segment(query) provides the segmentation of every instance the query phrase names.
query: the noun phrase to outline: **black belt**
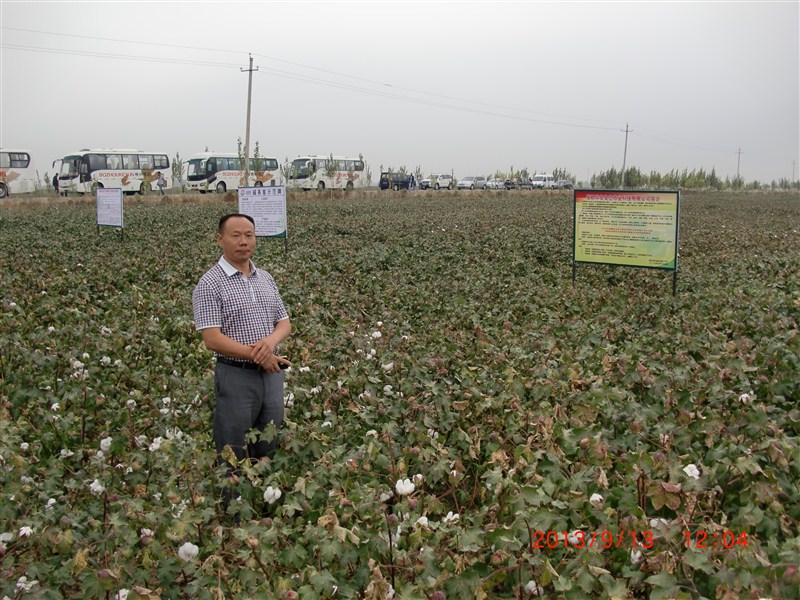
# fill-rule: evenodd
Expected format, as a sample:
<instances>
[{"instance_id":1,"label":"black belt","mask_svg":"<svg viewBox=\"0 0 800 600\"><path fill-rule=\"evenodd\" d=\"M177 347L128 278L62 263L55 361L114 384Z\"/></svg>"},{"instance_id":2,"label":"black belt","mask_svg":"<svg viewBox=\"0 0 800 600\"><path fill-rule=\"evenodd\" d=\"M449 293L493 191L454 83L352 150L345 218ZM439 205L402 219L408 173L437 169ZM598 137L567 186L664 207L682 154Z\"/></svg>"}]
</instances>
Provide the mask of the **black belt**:
<instances>
[{"instance_id":1,"label":"black belt","mask_svg":"<svg viewBox=\"0 0 800 600\"><path fill-rule=\"evenodd\" d=\"M220 356L217 357L217 362L227 365L243 369L252 370L257 370L255 371L264 370L261 366L253 362L247 361L241 361L235 360Z\"/></svg>"}]
</instances>

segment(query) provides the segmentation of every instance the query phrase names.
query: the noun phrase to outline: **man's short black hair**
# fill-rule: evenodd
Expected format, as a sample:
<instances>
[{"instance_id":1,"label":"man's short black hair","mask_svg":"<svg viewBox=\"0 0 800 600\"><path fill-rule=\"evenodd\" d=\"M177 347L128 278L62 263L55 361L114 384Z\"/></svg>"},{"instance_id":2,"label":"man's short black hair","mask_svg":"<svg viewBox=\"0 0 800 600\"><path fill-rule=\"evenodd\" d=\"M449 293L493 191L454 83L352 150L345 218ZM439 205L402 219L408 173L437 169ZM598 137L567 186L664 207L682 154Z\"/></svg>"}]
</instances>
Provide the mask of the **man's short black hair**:
<instances>
[{"instance_id":1,"label":"man's short black hair","mask_svg":"<svg viewBox=\"0 0 800 600\"><path fill-rule=\"evenodd\" d=\"M225 224L230 218L237 217L241 217L245 218L250 221L253 225L255 227L254 219L250 216L245 214L237 213L230 213L222 216L219 221L218 230L220 234L223 232Z\"/></svg>"}]
</instances>

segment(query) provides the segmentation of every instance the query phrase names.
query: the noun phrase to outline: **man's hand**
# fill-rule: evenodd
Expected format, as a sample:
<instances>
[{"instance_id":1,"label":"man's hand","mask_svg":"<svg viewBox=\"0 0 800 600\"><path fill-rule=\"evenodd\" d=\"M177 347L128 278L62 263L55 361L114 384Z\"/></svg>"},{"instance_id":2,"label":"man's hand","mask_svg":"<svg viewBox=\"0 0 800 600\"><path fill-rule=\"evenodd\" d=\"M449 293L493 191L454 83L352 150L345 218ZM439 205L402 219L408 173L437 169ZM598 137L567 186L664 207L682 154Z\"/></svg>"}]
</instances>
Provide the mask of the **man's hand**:
<instances>
[{"instance_id":1,"label":"man's hand","mask_svg":"<svg viewBox=\"0 0 800 600\"><path fill-rule=\"evenodd\" d=\"M282 364L290 367L292 363L285 358L277 356L274 353L267 356L263 361L257 362L254 357L253 361L260 365L265 371L272 373L276 373L281 370L280 365Z\"/></svg>"},{"instance_id":2,"label":"man's hand","mask_svg":"<svg viewBox=\"0 0 800 600\"><path fill-rule=\"evenodd\" d=\"M265 367L264 361L271 357L275 356L274 353L275 345L270 342L269 338L265 337L252 346L252 361Z\"/></svg>"}]
</instances>

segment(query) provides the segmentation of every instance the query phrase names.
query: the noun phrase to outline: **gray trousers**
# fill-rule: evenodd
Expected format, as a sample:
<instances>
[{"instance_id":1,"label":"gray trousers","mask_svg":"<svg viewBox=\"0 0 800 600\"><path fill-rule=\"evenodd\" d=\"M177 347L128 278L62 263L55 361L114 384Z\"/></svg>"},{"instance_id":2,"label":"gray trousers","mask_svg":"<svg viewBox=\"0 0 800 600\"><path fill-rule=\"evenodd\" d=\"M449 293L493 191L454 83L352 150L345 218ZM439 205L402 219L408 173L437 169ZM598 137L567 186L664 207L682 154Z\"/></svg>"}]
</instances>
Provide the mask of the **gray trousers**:
<instances>
[{"instance_id":1,"label":"gray trousers","mask_svg":"<svg viewBox=\"0 0 800 600\"><path fill-rule=\"evenodd\" d=\"M262 431L270 423L280 430L284 414L284 372L271 373L261 370L248 370L225 364L217 363L215 369L215 381L216 403L213 420L213 431L217 454L220 454L225 446L229 445L240 462L246 457L253 459L258 459L272 454L276 446L276 440L245 443L246 434L252 429Z\"/></svg>"}]
</instances>

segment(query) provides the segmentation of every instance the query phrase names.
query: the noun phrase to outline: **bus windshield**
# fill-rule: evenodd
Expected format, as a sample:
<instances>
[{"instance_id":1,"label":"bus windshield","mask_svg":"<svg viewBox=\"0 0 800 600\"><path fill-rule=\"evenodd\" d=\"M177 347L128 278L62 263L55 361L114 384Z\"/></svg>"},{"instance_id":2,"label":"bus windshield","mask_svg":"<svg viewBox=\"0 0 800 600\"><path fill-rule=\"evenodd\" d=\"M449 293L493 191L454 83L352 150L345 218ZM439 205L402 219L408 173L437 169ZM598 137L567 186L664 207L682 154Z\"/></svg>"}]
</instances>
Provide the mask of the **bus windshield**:
<instances>
[{"instance_id":1,"label":"bus windshield","mask_svg":"<svg viewBox=\"0 0 800 600\"><path fill-rule=\"evenodd\" d=\"M80 156L68 156L63 158L60 172L60 176L72 178L78 176L78 166L80 162Z\"/></svg>"},{"instance_id":2,"label":"bus windshield","mask_svg":"<svg viewBox=\"0 0 800 600\"><path fill-rule=\"evenodd\" d=\"M187 178L197 177L201 177L205 175L205 159L192 159L188 161L187 174Z\"/></svg>"},{"instance_id":3,"label":"bus windshield","mask_svg":"<svg viewBox=\"0 0 800 600\"><path fill-rule=\"evenodd\" d=\"M290 178L298 179L303 178L309 177L309 161L306 159L297 159L292 162L291 167Z\"/></svg>"}]
</instances>

